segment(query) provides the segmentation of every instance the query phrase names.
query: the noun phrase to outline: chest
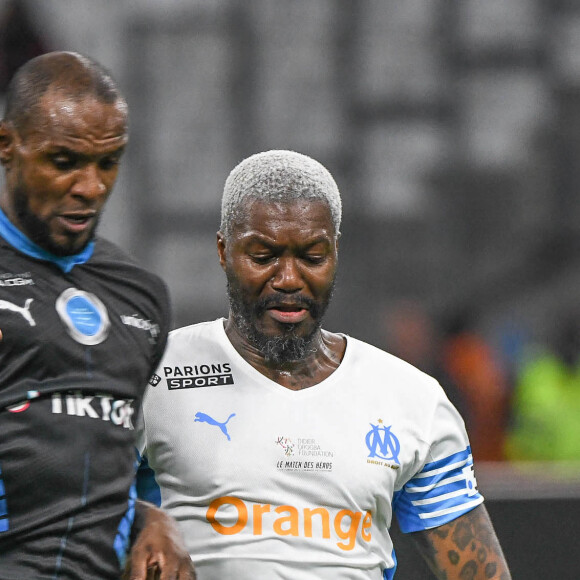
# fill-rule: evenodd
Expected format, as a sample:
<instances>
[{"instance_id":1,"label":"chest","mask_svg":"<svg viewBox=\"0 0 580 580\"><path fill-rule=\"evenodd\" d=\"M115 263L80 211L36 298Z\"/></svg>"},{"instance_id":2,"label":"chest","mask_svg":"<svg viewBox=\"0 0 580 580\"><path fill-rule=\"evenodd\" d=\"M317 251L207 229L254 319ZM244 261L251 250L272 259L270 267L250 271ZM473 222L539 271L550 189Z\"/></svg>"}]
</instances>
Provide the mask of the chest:
<instances>
[{"instance_id":1,"label":"chest","mask_svg":"<svg viewBox=\"0 0 580 580\"><path fill-rule=\"evenodd\" d=\"M377 513L421 461L427 449L417 436L417 426L391 406L387 398L381 401L364 396L353 397L357 387L337 389L333 397L323 396L294 397L295 393L268 393L259 388L230 386L169 391L161 384L152 389L145 402L148 457L161 482L176 492L214 498L233 496L261 504L309 506Z\"/></svg>"},{"instance_id":2,"label":"chest","mask_svg":"<svg viewBox=\"0 0 580 580\"><path fill-rule=\"evenodd\" d=\"M157 333L158 327L151 319L152 309L140 308L131 293L117 280L109 280L95 272L87 273L79 269L66 276L49 265L40 264L33 270L28 262L5 264L0 273L0 327L2 334L0 353L0 373L4 390L27 388L41 388L45 382L57 379L70 388L81 387L82 381L126 382L128 377L142 384L146 382ZM127 389L111 387L107 392ZM136 395L125 391L124 395Z\"/></svg>"}]
</instances>

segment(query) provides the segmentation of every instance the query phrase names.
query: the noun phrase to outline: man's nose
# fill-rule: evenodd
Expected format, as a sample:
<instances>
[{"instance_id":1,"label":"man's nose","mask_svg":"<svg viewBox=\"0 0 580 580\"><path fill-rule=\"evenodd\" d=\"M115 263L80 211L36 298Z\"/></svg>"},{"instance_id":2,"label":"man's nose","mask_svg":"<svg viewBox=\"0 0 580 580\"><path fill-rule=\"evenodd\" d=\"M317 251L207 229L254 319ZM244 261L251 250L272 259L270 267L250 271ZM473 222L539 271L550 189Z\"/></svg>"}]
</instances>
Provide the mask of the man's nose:
<instances>
[{"instance_id":1,"label":"man's nose","mask_svg":"<svg viewBox=\"0 0 580 580\"><path fill-rule=\"evenodd\" d=\"M101 196L108 190L100 171L96 164L89 163L78 170L75 181L71 189L72 195L88 198L92 198Z\"/></svg>"},{"instance_id":2,"label":"man's nose","mask_svg":"<svg viewBox=\"0 0 580 580\"><path fill-rule=\"evenodd\" d=\"M278 266L272 280L272 284L273 288L279 291L289 293L298 291L302 289L304 285L304 283L298 262L294 257L281 257L279 260Z\"/></svg>"}]
</instances>

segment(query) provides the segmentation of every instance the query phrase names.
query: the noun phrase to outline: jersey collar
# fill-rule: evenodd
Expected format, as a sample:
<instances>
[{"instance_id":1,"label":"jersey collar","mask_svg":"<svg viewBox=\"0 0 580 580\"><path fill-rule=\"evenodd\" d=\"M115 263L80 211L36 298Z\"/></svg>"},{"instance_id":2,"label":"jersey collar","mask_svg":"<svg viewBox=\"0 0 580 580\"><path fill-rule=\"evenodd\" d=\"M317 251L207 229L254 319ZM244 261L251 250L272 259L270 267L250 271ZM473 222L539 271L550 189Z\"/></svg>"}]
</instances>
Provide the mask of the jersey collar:
<instances>
[{"instance_id":1,"label":"jersey collar","mask_svg":"<svg viewBox=\"0 0 580 580\"><path fill-rule=\"evenodd\" d=\"M11 245L21 252L27 255L40 260L52 262L64 272L69 273L75 265L86 263L90 258L94 251L94 241L89 242L82 252L74 255L66 256L56 256L43 249L28 238L10 222L4 212L0 208L0 235Z\"/></svg>"}]
</instances>

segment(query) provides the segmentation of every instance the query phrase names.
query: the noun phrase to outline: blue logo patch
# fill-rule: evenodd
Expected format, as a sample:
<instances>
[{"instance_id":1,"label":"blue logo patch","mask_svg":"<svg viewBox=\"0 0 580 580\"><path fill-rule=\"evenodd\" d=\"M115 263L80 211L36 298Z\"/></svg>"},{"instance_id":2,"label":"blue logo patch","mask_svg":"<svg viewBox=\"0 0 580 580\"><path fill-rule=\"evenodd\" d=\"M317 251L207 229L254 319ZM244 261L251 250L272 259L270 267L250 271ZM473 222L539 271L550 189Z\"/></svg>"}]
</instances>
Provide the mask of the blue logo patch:
<instances>
[{"instance_id":1,"label":"blue logo patch","mask_svg":"<svg viewBox=\"0 0 580 580\"><path fill-rule=\"evenodd\" d=\"M376 457L388 461L392 461L400 465L399 457L400 447L400 443L398 439L391 431L391 426L385 427L382 423L381 419L377 425L370 424L372 429L367 432L365 439L365 443L369 451L368 457Z\"/></svg>"},{"instance_id":2,"label":"blue logo patch","mask_svg":"<svg viewBox=\"0 0 580 580\"><path fill-rule=\"evenodd\" d=\"M104 341L108 335L110 323L106 307L95 295L75 288L68 288L59 297L56 302L56 310L72 338L79 343L86 345L95 345Z\"/></svg>"}]
</instances>

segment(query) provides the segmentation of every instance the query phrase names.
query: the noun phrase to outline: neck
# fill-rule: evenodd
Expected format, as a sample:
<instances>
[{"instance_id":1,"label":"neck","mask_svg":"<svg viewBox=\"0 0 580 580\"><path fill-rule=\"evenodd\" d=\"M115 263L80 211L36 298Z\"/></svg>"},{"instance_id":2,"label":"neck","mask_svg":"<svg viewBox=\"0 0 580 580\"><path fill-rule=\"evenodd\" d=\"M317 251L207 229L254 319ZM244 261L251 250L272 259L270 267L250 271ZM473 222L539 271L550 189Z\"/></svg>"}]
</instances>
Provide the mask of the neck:
<instances>
[{"instance_id":1,"label":"neck","mask_svg":"<svg viewBox=\"0 0 580 580\"><path fill-rule=\"evenodd\" d=\"M230 315L225 324L225 331L230 341L239 354L253 367L259 372L271 380L291 390L301 390L315 385L321 382L336 370L343 358L346 346L345 339L341 336L322 330L317 331L310 350L306 356L297 360L280 362L269 360L254 346L247 339L240 331Z\"/></svg>"}]
</instances>

